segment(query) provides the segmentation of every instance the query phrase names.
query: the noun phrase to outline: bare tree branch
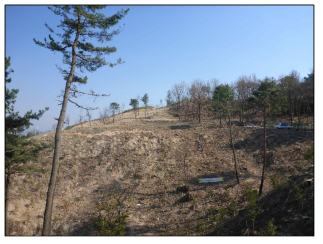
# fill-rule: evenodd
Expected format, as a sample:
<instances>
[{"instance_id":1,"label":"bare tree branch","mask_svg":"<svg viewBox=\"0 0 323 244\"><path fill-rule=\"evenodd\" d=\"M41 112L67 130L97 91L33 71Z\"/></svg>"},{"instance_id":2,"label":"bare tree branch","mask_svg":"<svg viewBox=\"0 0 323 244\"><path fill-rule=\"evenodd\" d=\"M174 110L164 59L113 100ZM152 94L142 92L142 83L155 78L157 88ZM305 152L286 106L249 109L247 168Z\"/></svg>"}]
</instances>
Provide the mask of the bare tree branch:
<instances>
[{"instance_id":1,"label":"bare tree branch","mask_svg":"<svg viewBox=\"0 0 323 244\"><path fill-rule=\"evenodd\" d=\"M70 101L70 102L75 104L77 107L87 110L95 110L99 108L100 107L94 108L85 108L75 102L74 102L69 99L67 100Z\"/></svg>"},{"instance_id":2,"label":"bare tree branch","mask_svg":"<svg viewBox=\"0 0 323 244\"><path fill-rule=\"evenodd\" d=\"M99 97L102 96L110 96L110 94L106 95L107 94L98 95L100 94L88 93L79 91L71 88L70 90L75 92L85 94Z\"/></svg>"}]
</instances>

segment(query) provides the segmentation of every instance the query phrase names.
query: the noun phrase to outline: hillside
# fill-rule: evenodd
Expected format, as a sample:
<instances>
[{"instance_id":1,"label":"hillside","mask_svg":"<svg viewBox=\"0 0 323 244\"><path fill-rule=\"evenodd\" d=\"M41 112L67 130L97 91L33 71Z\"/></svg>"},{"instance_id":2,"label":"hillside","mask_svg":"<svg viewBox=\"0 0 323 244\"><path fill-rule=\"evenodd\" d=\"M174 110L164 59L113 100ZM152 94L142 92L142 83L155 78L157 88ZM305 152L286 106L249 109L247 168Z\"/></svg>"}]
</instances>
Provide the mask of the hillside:
<instances>
[{"instance_id":1,"label":"hillside","mask_svg":"<svg viewBox=\"0 0 323 244\"><path fill-rule=\"evenodd\" d=\"M255 221L255 231L251 231L252 227L248 215L249 203L245 196L248 184L254 191L259 189L262 168L263 152L263 129L259 127L251 127L233 126L234 142L237 154L240 184L236 183L232 152L229 142L229 130L227 126L219 128L219 120L204 119L201 124L190 121L181 121L169 114L167 108L149 110L149 119L133 119L134 115L132 111L116 116L115 123L104 124L99 120L74 127L63 132L62 151L58 182L56 187L52 220L52 235L98 235L92 220L98 217L97 203L119 200L119 205L111 212L128 211L129 216L125 226L125 235L262 235L270 218L274 218L274 223L277 227L277 235L314 235L314 181L306 181L314 178L313 160L304 159L304 155L314 143L314 131L294 130L277 130L268 128L267 133L268 166L262 196L259 200L260 214ZM40 154L38 162L28 164L38 169L15 175L12 180L8 222L10 226L11 235L40 235L41 231L47 190L51 168L53 149L47 149ZM37 142L54 142L54 132L33 137ZM198 183L198 178L212 178L223 177L225 181L214 183ZM306 221L307 225L300 226L297 221ZM140 111L139 117L144 117L144 112Z\"/></svg>"}]
</instances>

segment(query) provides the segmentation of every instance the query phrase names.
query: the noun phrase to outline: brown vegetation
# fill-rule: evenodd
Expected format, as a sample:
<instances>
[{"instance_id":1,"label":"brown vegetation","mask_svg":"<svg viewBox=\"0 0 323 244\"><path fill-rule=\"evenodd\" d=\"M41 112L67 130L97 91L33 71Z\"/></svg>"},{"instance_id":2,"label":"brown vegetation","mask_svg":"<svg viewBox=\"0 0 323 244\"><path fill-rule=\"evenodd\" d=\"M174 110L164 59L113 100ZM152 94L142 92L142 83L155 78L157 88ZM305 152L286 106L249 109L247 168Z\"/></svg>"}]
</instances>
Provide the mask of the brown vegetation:
<instances>
[{"instance_id":1,"label":"brown vegetation","mask_svg":"<svg viewBox=\"0 0 323 244\"><path fill-rule=\"evenodd\" d=\"M314 205L306 205L306 201L313 202L313 181L308 187L302 182L313 178L313 161L304 159L304 155L313 142L313 133L302 130L278 130L267 128L267 173L263 188L263 194L259 204L261 214L255 220L255 232L250 230L251 223L248 217L249 203L245 194L248 184L255 190L259 189L262 167L263 128L259 127L250 127L234 126L232 131L239 175L240 184L237 184L230 138L229 127L225 124L223 128L219 128L219 121L201 116L201 122L180 120L168 114L168 108L149 111L149 119L135 120L129 118L134 116L131 111L122 115L116 115L114 123L101 123L94 121L91 126L86 122L62 133L62 153L55 195L52 222L52 235L97 235L98 231L94 226L93 218L99 213L95 210L95 205L108 199L120 199L119 209L126 209L129 216L125 228L125 235L240 235L263 234L267 226L277 225L277 234L296 235L295 228L299 228L298 224L292 226L290 221L297 217L306 220L308 224L307 230L301 230L300 235L313 235ZM40 154L38 161L31 164L44 169L44 173L31 171L13 176L7 223L10 228L10 235L40 235L53 153L52 149L47 149ZM37 141L54 142L54 132L33 137ZM223 177L223 182L200 184L198 178ZM283 187L290 181L294 182L290 192ZM304 199L296 202L297 196ZM225 215L222 209L232 209L227 211ZM275 205L277 198L282 202ZM284 228L284 223L289 223L288 227ZM275 218L273 222L268 222L271 218ZM117 193L112 189L120 189ZM285 220L278 216L285 216ZM250 121L256 120L255 116Z\"/></svg>"}]
</instances>

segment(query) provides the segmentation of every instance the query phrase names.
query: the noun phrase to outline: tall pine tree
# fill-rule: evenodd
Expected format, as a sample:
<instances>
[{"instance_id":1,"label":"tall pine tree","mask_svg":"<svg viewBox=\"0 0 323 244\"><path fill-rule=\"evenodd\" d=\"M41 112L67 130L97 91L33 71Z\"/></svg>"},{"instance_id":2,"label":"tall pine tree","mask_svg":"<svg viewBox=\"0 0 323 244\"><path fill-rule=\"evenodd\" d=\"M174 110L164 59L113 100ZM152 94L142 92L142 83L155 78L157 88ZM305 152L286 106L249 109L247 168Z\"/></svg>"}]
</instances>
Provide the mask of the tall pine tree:
<instances>
[{"instance_id":1,"label":"tall pine tree","mask_svg":"<svg viewBox=\"0 0 323 244\"><path fill-rule=\"evenodd\" d=\"M234 146L232 132L232 127L231 120L233 108L234 92L234 90L228 85L220 85L215 88L215 89L213 93L213 101L215 105L213 108L216 110L219 110L223 112L227 115L229 120L230 138L230 142L232 149L233 153L233 157L235 165L235 170L237 182L239 185L239 180L237 168L237 159Z\"/></svg>"},{"instance_id":2,"label":"tall pine tree","mask_svg":"<svg viewBox=\"0 0 323 244\"><path fill-rule=\"evenodd\" d=\"M251 94L253 95L246 100L258 107L262 112L264 123L263 122L264 130L264 162L263 166L261 182L259 190L259 196L263 195L262 194L262 190L265 176L266 160L267 162L266 151L266 117L267 113L275 111L275 112L279 111L281 105L284 97L279 94L280 88L277 86L276 81L272 78L265 78L260 84L258 89Z\"/></svg>"},{"instance_id":3,"label":"tall pine tree","mask_svg":"<svg viewBox=\"0 0 323 244\"><path fill-rule=\"evenodd\" d=\"M99 5L78 5L74 6L67 5L50 7L48 8L55 14L62 17L61 23L57 26L62 30L62 33L56 33L52 28L45 24L49 31L57 36L61 41L57 41L49 34L49 40L45 39L43 43L34 39L35 43L54 52L59 52L63 54L63 63L68 66L68 70L58 67L64 76L66 83L62 101L60 101L62 106L55 135L55 145L51 176L47 196L42 235L50 235L51 227L51 219L54 195L59 165L59 159L61 151L61 142L62 130L68 102L69 101L81 108L86 109L70 99L77 96L75 94L86 94L94 96L101 96L93 93L87 93L76 90L76 84L85 84L87 81L87 76L83 77L74 71L78 69L80 73L87 71L92 72L103 66L108 66L113 67L114 65L122 63L121 58L114 63L106 62L103 56L116 52L116 48L107 46L101 47L93 45L89 40L90 39L100 43L111 41L114 36L120 33L121 29L113 30L109 30L118 23L127 13L129 9L119 11L114 15L107 17L103 14L97 11L103 9L107 6Z\"/></svg>"},{"instance_id":4,"label":"tall pine tree","mask_svg":"<svg viewBox=\"0 0 323 244\"><path fill-rule=\"evenodd\" d=\"M145 106L145 117L146 119L147 109L148 104L149 100L149 97L147 93L145 93L145 94L141 99L142 103L143 102Z\"/></svg>"}]
</instances>

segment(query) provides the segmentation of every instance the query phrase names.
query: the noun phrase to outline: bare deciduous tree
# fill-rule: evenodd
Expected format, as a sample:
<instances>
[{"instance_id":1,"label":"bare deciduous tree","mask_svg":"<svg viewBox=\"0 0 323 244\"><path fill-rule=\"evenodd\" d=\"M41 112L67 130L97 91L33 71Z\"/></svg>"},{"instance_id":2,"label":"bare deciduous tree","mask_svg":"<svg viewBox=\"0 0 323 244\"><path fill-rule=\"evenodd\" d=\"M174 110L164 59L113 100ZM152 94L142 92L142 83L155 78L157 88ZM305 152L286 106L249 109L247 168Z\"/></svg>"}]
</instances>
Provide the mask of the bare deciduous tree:
<instances>
[{"instance_id":1,"label":"bare deciduous tree","mask_svg":"<svg viewBox=\"0 0 323 244\"><path fill-rule=\"evenodd\" d=\"M121 113L123 113L125 108L125 103L122 103L121 106Z\"/></svg>"},{"instance_id":2,"label":"bare deciduous tree","mask_svg":"<svg viewBox=\"0 0 323 244\"><path fill-rule=\"evenodd\" d=\"M207 85L204 81L200 80L197 80L193 81L189 90L190 92L192 102L196 105L197 109L197 114L199 122L200 124L201 120L201 113L203 105L207 102L206 101L207 97L210 92L210 86L207 86Z\"/></svg>"},{"instance_id":3,"label":"bare deciduous tree","mask_svg":"<svg viewBox=\"0 0 323 244\"><path fill-rule=\"evenodd\" d=\"M82 110L80 110L80 112L78 116L79 116L79 122L77 123L80 123L82 128L83 128L83 118L84 118Z\"/></svg>"},{"instance_id":4,"label":"bare deciduous tree","mask_svg":"<svg viewBox=\"0 0 323 244\"><path fill-rule=\"evenodd\" d=\"M236 94L237 106L239 109L239 115L240 123L244 124L244 113L246 109L247 102L246 101L251 95L253 91L254 91L258 88L259 84L259 80L257 78L255 74L251 75L253 76L247 76L243 75L239 77L234 86Z\"/></svg>"},{"instance_id":5,"label":"bare deciduous tree","mask_svg":"<svg viewBox=\"0 0 323 244\"><path fill-rule=\"evenodd\" d=\"M92 114L90 109L87 109L86 111L86 115L88 118L88 120L91 127L91 120Z\"/></svg>"},{"instance_id":6,"label":"bare deciduous tree","mask_svg":"<svg viewBox=\"0 0 323 244\"><path fill-rule=\"evenodd\" d=\"M180 112L181 104L185 96L186 85L184 81L179 82L181 83L176 84L172 87L171 92L172 95L174 100L175 100L177 109L177 113L180 121Z\"/></svg>"},{"instance_id":7,"label":"bare deciduous tree","mask_svg":"<svg viewBox=\"0 0 323 244\"><path fill-rule=\"evenodd\" d=\"M52 131L55 131L57 127L57 124L55 122L52 126Z\"/></svg>"},{"instance_id":8,"label":"bare deciduous tree","mask_svg":"<svg viewBox=\"0 0 323 244\"><path fill-rule=\"evenodd\" d=\"M70 126L70 119L68 113L66 116L66 120L67 126Z\"/></svg>"},{"instance_id":9,"label":"bare deciduous tree","mask_svg":"<svg viewBox=\"0 0 323 244\"><path fill-rule=\"evenodd\" d=\"M299 85L300 79L300 75L297 71L293 70L292 70L288 76L281 76L280 79L280 83L279 85L282 89L282 93L286 96L290 117L291 125L293 125L293 121L294 115L296 108L296 99L298 95L297 92L297 88Z\"/></svg>"}]
</instances>

